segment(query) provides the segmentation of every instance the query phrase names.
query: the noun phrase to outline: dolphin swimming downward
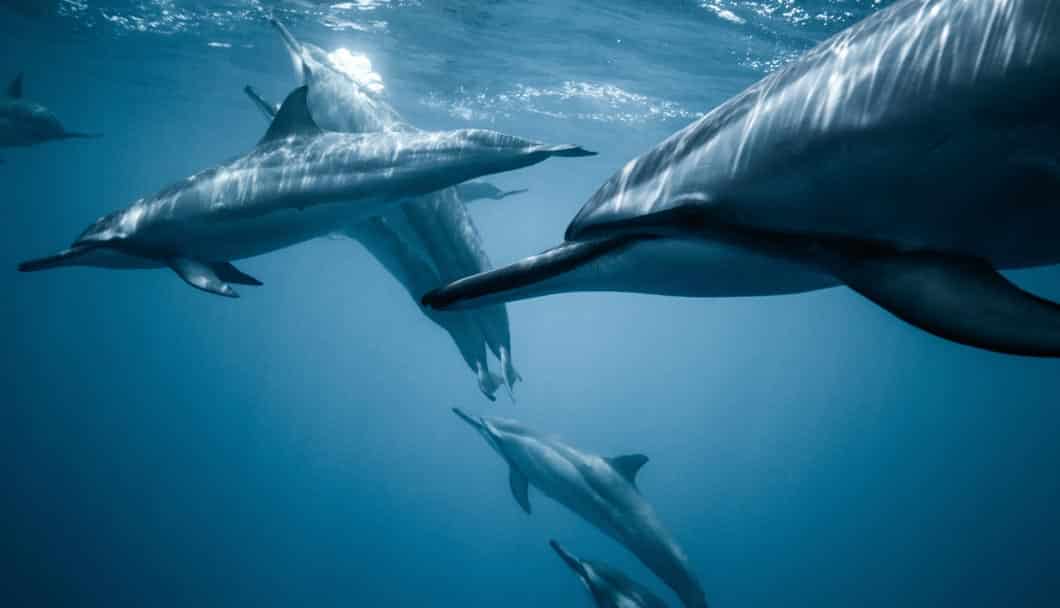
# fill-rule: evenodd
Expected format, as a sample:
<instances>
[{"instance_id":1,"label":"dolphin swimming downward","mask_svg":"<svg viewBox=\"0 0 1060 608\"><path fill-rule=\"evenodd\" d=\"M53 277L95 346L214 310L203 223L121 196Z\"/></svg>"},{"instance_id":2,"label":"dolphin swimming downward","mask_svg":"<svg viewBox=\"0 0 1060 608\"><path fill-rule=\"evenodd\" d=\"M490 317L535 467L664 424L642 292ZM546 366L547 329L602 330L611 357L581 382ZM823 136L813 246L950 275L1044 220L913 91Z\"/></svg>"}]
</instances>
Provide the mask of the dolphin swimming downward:
<instances>
[{"instance_id":1,"label":"dolphin swimming downward","mask_svg":"<svg viewBox=\"0 0 1060 608\"><path fill-rule=\"evenodd\" d=\"M625 291L697 297L787 294L845 284L903 320L949 340L1004 353L1060 357L1060 306L1020 290L995 270L1060 263L1060 25L1060 2L1053 0L904 0L871 15L734 97L621 169L594 194L567 229L565 244L507 267L458 281L423 298L425 303L440 308L474 306L569 291Z\"/></svg>"},{"instance_id":2,"label":"dolphin swimming downward","mask_svg":"<svg viewBox=\"0 0 1060 608\"><path fill-rule=\"evenodd\" d=\"M496 401L495 392L505 383L504 378L490 371L485 348L485 337L472 315L472 311L439 311L419 306L418 298L427 291L443 283L434 264L430 261L424 247L412 247L407 230L402 230L394 224L403 224L402 213L406 208L415 208L417 201L404 202L397 211L391 211L383 216L370 218L346 229L345 234L362 245L393 276L399 281L426 316L449 334L465 362L475 375L480 390L490 401ZM250 85L243 90L270 121L279 107L267 101ZM427 208L424 213L432 213Z\"/></svg>"},{"instance_id":3,"label":"dolphin swimming downward","mask_svg":"<svg viewBox=\"0 0 1060 608\"><path fill-rule=\"evenodd\" d=\"M532 165L552 156L583 156L591 153L572 145L550 146L491 131L475 129L441 132L349 134L324 132L313 122L306 105L307 88L295 89L284 102L261 142L250 153L195 175L97 220L66 251L20 264L19 271L34 271L69 265L83 265L116 268L144 268L168 266L190 285L213 294L238 297L231 284L260 285L259 281L237 270L230 262L262 254L345 229L407 199L485 175Z\"/></svg>"},{"instance_id":4,"label":"dolphin swimming downward","mask_svg":"<svg viewBox=\"0 0 1060 608\"><path fill-rule=\"evenodd\" d=\"M703 591L682 550L663 526L651 505L642 497L636 485L636 474L648 460L646 456L637 454L606 458L585 453L558 441L538 434L515 421L498 418L473 416L454 408L454 413L478 431L509 466L509 484L516 502L529 514L531 510L527 485L532 485L622 544L674 591L688 608L701 608L707 605Z\"/></svg>"},{"instance_id":5,"label":"dolphin swimming downward","mask_svg":"<svg viewBox=\"0 0 1060 608\"><path fill-rule=\"evenodd\" d=\"M477 229L461 198L468 183L411 199L388 210L380 217L351 227L345 234L362 245L400 281L426 316L449 333L467 364L475 374L481 391L490 401L499 387L505 385L513 396L514 383L521 378L512 361L509 323L506 307L502 304L469 311L432 312L418 303L421 294L444 283L492 268ZM309 88L307 105L314 120L323 130L360 133L387 131L416 132L383 97L381 80L365 63L363 71L351 71L335 63L331 54L312 44L300 42L278 20L270 19L271 23L280 34L298 74ZM466 193L501 198L508 195L488 183ZM248 86L246 92L264 114L269 114L273 106ZM485 346L500 360L503 377L490 372Z\"/></svg>"},{"instance_id":6,"label":"dolphin swimming downward","mask_svg":"<svg viewBox=\"0 0 1060 608\"><path fill-rule=\"evenodd\" d=\"M570 553L555 540L550 540L550 546L575 573L591 595L597 608L666 608L666 604L648 589L627 577L624 573L600 562L581 559Z\"/></svg>"},{"instance_id":7,"label":"dolphin swimming downward","mask_svg":"<svg viewBox=\"0 0 1060 608\"><path fill-rule=\"evenodd\" d=\"M82 133L66 130L56 116L42 104L23 99L23 75L19 74L8 86L4 94L0 96L0 147L23 147L54 140L85 138L98 138L100 134Z\"/></svg>"}]
</instances>

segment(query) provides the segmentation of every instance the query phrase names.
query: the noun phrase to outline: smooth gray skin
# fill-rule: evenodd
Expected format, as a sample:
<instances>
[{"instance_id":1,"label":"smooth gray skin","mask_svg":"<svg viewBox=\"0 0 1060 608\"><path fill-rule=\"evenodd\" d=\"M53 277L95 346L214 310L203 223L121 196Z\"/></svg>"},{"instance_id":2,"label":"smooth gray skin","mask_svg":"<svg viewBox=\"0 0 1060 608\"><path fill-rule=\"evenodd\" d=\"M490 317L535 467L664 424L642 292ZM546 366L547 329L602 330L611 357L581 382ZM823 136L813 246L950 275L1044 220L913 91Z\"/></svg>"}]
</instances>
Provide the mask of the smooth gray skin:
<instances>
[{"instance_id":1,"label":"smooth gray skin","mask_svg":"<svg viewBox=\"0 0 1060 608\"><path fill-rule=\"evenodd\" d=\"M67 131L55 115L43 105L22 98L22 83L23 77L20 73L8 86L0 98L0 147L25 147L56 140L87 138L97 138L101 135Z\"/></svg>"},{"instance_id":2,"label":"smooth gray skin","mask_svg":"<svg viewBox=\"0 0 1060 608\"><path fill-rule=\"evenodd\" d=\"M674 591L688 608L702 608L707 605L703 591L683 551L662 524L651 505L643 498L635 484L636 472L648 459L641 454L606 458L582 452L555 439L543 436L512 420L469 415L458 408L453 412L480 433L509 466L509 483L515 499L526 512L531 512L527 490L528 483L572 511L623 545Z\"/></svg>"},{"instance_id":3,"label":"smooth gray skin","mask_svg":"<svg viewBox=\"0 0 1060 608\"><path fill-rule=\"evenodd\" d=\"M500 270L459 281L425 297L425 303L442 308L470 307L561 292L596 290L707 297L787 294L846 284L904 320L943 337L982 348L1017 354L1060 356L1060 307L1020 291L993 270L1060 263L1060 239L1054 238L1060 216L1060 3L1055 0L904 0L882 10L842 32L720 106L623 167L595 193L568 227L565 244Z\"/></svg>"},{"instance_id":4,"label":"smooth gray skin","mask_svg":"<svg viewBox=\"0 0 1060 608\"><path fill-rule=\"evenodd\" d=\"M352 226L345 231L346 236L358 242L393 276L400 282L415 302L427 291L444 282L425 251L410 246L411 228L405 227L403 209L412 205L406 204L384 216L372 218ZM491 402L496 400L495 394L505 380L489 370L484 337L470 311L441 311L420 307L426 316L449 334L465 362L475 375L480 390ZM267 119L273 120L280 107L263 98L252 86L246 86L243 90Z\"/></svg>"},{"instance_id":5,"label":"smooth gray skin","mask_svg":"<svg viewBox=\"0 0 1060 608\"><path fill-rule=\"evenodd\" d=\"M555 540L549 540L550 546L576 575L589 592L597 608L666 608L665 602L652 593L649 589L632 580L620 571L600 562L580 559L568 551Z\"/></svg>"},{"instance_id":6,"label":"smooth gray skin","mask_svg":"<svg viewBox=\"0 0 1060 608\"><path fill-rule=\"evenodd\" d=\"M193 176L96 221L65 251L19 265L19 271L33 271L69 265L133 268L168 266L192 286L219 295L237 297L230 283L261 284L232 267L230 261L256 256L342 230L409 199L487 174L529 166L552 156L575 156L587 154L576 146L548 146L485 130L404 133L390 132L366 134L324 133L313 123L306 106L307 88L301 87L289 95L262 142L250 153Z\"/></svg>"},{"instance_id":7,"label":"smooth gray skin","mask_svg":"<svg viewBox=\"0 0 1060 608\"><path fill-rule=\"evenodd\" d=\"M457 190L447 189L418 198L389 211L382 222L373 222L349 234L389 269L394 265L431 271L432 284L426 284L427 276L417 281L424 289L412 295L416 302L428 290L450 281L493 268L482 247L478 231ZM312 44L299 42L278 20L270 21L280 34L297 71L309 87L307 104L314 119L325 130L360 133L386 131L415 132L380 93L381 82L362 82L333 64L328 53ZM506 306L498 305L466 313L466 317L431 314L427 315L451 335L478 380L479 389L492 401L498 385L485 357L477 358L483 341L500 361L504 384L512 397L515 382L521 379L511 360L510 332ZM270 105L248 87L247 92L263 112L268 112ZM509 194L481 187L468 193L502 197ZM380 243L399 244L404 246L379 248Z\"/></svg>"}]
</instances>

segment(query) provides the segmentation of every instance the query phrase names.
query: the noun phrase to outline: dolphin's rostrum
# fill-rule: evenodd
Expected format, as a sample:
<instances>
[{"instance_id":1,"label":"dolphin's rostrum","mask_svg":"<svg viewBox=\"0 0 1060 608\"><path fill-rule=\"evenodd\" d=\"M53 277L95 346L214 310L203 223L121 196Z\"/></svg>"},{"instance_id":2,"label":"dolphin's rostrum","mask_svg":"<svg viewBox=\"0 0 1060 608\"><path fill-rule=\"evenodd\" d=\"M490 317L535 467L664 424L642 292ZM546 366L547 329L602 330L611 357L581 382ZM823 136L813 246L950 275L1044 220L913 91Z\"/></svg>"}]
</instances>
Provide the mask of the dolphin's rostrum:
<instances>
[{"instance_id":1,"label":"dolphin's rostrum","mask_svg":"<svg viewBox=\"0 0 1060 608\"><path fill-rule=\"evenodd\" d=\"M620 571L600 562L580 559L569 552L555 540L550 540L549 544L558 555L577 576L589 592L598 608L666 608L666 604L648 589L631 579Z\"/></svg>"},{"instance_id":2,"label":"dolphin's rostrum","mask_svg":"<svg viewBox=\"0 0 1060 608\"><path fill-rule=\"evenodd\" d=\"M472 415L455 408L454 413L476 430L509 466L509 483L514 499L527 514L532 510L529 495L530 485L572 511L626 547L677 594L688 608L702 608L707 606L703 590L683 551L662 524L654 510L637 489L636 476L648 458L640 453L607 458L585 453L555 439L546 437L513 420Z\"/></svg>"},{"instance_id":3,"label":"dolphin's rostrum","mask_svg":"<svg viewBox=\"0 0 1060 608\"><path fill-rule=\"evenodd\" d=\"M1037 0L903 0L840 33L702 117L619 170L588 201L569 226L562 245L502 269L466 278L425 296L424 303L441 308L469 307L570 291L627 291L698 297L786 294L845 284L903 320L946 339L990 350L1021 355L1060 356L1060 306L1023 292L995 270L1060 263L1060 116L1060 3Z\"/></svg>"}]
</instances>

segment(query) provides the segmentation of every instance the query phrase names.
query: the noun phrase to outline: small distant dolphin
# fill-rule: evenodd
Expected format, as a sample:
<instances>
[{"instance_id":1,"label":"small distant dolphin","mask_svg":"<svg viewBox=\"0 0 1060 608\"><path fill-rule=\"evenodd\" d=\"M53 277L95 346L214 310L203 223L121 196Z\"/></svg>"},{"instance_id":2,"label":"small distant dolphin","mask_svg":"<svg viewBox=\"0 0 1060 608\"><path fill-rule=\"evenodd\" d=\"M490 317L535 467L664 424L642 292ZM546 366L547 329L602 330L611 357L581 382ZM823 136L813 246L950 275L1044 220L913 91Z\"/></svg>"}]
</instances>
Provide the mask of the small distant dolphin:
<instances>
[{"instance_id":1,"label":"small distant dolphin","mask_svg":"<svg viewBox=\"0 0 1060 608\"><path fill-rule=\"evenodd\" d=\"M462 184L453 189L447 189L429 194L388 210L382 223L375 222L350 234L376 256L402 254L394 249L380 253L373 250L376 242L397 240L403 243L408 255L421 258L436 274L436 283L426 287L430 289L460 278L493 269L481 243L481 237L464 203L469 202L465 195L504 196L503 192L487 184L477 189L461 190ZM369 69L352 71L336 64L331 54L312 44L300 42L275 18L269 21L279 33L304 84L309 85L307 103L311 115L324 130L365 133L386 131L417 132L384 97L381 79ZM478 338L468 335L456 338L457 327L446 326L450 321L480 336L500 362L505 385L514 399L514 384L521 378L512 361L509 317L505 305L494 305L468 312L473 323L468 324L449 315L428 315L452 335L457 343L469 344ZM492 377L486 360L471 365L479 381L479 388L492 400ZM263 112L268 113L271 105L249 88L248 93ZM406 265L420 268L419 262L410 262ZM417 302L426 290L413 296ZM393 233L371 235L372 231Z\"/></svg>"},{"instance_id":2,"label":"small distant dolphin","mask_svg":"<svg viewBox=\"0 0 1060 608\"><path fill-rule=\"evenodd\" d=\"M566 564L574 571L591 595L598 608L666 608L665 602L653 594L650 590L634 581L621 572L603 563L580 559L570 553L555 540L549 540L550 545Z\"/></svg>"},{"instance_id":3,"label":"small distant dolphin","mask_svg":"<svg viewBox=\"0 0 1060 608\"><path fill-rule=\"evenodd\" d=\"M24 147L55 140L83 138L99 138L100 134L67 131L55 115L41 104L23 99L23 75L19 74L9 85L4 96L0 96L0 147Z\"/></svg>"},{"instance_id":4,"label":"small distant dolphin","mask_svg":"<svg viewBox=\"0 0 1060 608\"><path fill-rule=\"evenodd\" d=\"M367 134L325 133L315 124L306 106L307 88L303 86L290 93L258 146L248 154L195 175L96 221L67 249L51 256L22 263L19 271L35 271L73 264L114 268L143 268L168 266L193 287L218 295L238 297L231 284L260 285L259 281L237 270L230 261L256 256L345 229L406 200L485 175L532 165L552 156L583 156L592 154L574 145L549 146L486 130L402 133L390 132Z\"/></svg>"},{"instance_id":5,"label":"small distant dolphin","mask_svg":"<svg viewBox=\"0 0 1060 608\"><path fill-rule=\"evenodd\" d=\"M768 295L801 292L845 284L905 321L945 339L1001 353L1060 357L1060 306L1022 291L995 270L1060 263L1060 14L1060 2L1037 0L902 0L848 28L720 106L621 169L593 195L567 229L565 244L504 268L456 282L423 298L426 304L441 308L466 307L572 291L626 291L697 297Z\"/></svg>"},{"instance_id":6,"label":"small distant dolphin","mask_svg":"<svg viewBox=\"0 0 1060 608\"><path fill-rule=\"evenodd\" d=\"M509 486L516 501L528 515L531 511L527 486L532 485L625 546L665 583L671 587L689 608L701 608L707 605L703 591L682 550L663 526L651 505L642 497L636 485L636 474L649 459L641 453L608 458L587 454L554 439L545 437L512 420L469 415L458 408L453 412L478 431L509 466Z\"/></svg>"}]
</instances>

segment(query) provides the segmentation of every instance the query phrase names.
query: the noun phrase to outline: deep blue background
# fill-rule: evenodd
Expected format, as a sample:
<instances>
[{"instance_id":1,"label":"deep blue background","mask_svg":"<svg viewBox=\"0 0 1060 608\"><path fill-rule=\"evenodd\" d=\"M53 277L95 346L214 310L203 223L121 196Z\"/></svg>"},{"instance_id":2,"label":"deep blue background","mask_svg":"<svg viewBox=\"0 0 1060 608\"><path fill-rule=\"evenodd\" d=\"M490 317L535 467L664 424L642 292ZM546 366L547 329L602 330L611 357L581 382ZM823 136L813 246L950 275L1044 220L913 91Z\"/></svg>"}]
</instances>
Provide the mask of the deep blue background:
<instances>
[{"instance_id":1,"label":"deep blue background","mask_svg":"<svg viewBox=\"0 0 1060 608\"><path fill-rule=\"evenodd\" d=\"M266 284L233 301L194 292L168 271L73 269L27 275L14 272L16 262L60 249L94 218L174 180L249 149L265 126L239 89L249 81L277 100L296 83L288 60L256 2L87 2L26 16L0 6L0 81L25 70L25 95L52 107L71 129L105 132L105 139L0 151L0 268L7 269L0 446L3 605L184 606L589 606L588 596L545 544L553 536L583 556L610 562L677 602L632 556L572 515L533 492L534 516L524 516L508 493L505 467L486 445L448 411L454 406L516 418L597 454L644 452L652 458L638 482L689 554L714 606L1056 606L1060 490L1060 363L995 355L950 344L904 325L845 289L769 299L689 300L618 294L565 295L510 305L516 362L525 377L517 404L484 402L447 337L418 313L400 286L353 243L324 239L241 264ZM558 159L493 180L531 193L473 209L495 263L505 263L553 245L584 200L620 165L798 52L884 3L851 0L618 3L361 3L370 11L304 2L270 3L298 35L330 49L344 47L370 56L401 112L422 128L485 126L553 142L577 142L602 153L590 159ZM1060 299L1059 271L1044 269L1011 275L1042 296Z\"/></svg>"}]
</instances>

